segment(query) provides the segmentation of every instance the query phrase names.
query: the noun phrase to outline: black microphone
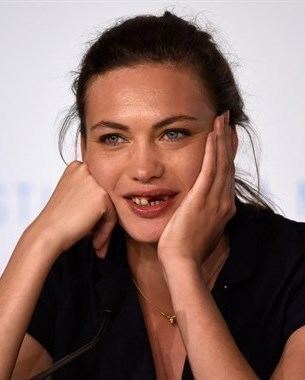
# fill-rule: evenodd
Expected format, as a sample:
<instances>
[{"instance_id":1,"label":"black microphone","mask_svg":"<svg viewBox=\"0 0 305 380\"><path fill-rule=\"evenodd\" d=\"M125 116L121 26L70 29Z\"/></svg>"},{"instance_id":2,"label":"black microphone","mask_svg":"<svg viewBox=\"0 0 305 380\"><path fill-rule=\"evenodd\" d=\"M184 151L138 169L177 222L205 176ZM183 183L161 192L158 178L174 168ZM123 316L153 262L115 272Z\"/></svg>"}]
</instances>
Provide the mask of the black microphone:
<instances>
[{"instance_id":1,"label":"black microphone","mask_svg":"<svg viewBox=\"0 0 305 380\"><path fill-rule=\"evenodd\" d=\"M116 287L112 286L108 287L104 293L103 298L103 311L102 313L103 317L102 322L98 331L96 335L86 344L75 351L71 353L60 359L56 362L49 368L28 379L31 380L42 380L53 374L61 368L92 348L95 347L102 337L109 323L118 313L121 307L125 294L125 290L120 286L116 285Z\"/></svg>"}]
</instances>

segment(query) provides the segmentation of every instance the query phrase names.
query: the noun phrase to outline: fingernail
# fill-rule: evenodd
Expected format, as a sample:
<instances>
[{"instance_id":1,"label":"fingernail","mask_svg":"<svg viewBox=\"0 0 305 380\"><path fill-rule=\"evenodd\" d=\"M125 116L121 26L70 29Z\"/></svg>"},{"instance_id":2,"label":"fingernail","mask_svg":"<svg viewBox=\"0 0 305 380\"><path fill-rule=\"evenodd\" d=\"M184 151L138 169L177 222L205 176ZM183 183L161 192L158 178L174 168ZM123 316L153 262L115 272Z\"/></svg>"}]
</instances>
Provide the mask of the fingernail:
<instances>
[{"instance_id":1,"label":"fingernail","mask_svg":"<svg viewBox=\"0 0 305 380\"><path fill-rule=\"evenodd\" d=\"M100 258L104 259L106 255L107 251L107 248L106 250L104 245L103 244L100 248L96 249L96 255Z\"/></svg>"},{"instance_id":2,"label":"fingernail","mask_svg":"<svg viewBox=\"0 0 305 380\"><path fill-rule=\"evenodd\" d=\"M96 255L100 258L102 258L102 254L100 250L96 250L95 253L96 251Z\"/></svg>"},{"instance_id":3,"label":"fingernail","mask_svg":"<svg viewBox=\"0 0 305 380\"><path fill-rule=\"evenodd\" d=\"M219 132L222 132L222 130L225 130L225 118L223 113L219 118L219 122L218 127Z\"/></svg>"},{"instance_id":4,"label":"fingernail","mask_svg":"<svg viewBox=\"0 0 305 380\"><path fill-rule=\"evenodd\" d=\"M215 126L213 130L213 132L217 133L217 131L220 131L223 123L222 117L224 116L221 115L219 116L217 116Z\"/></svg>"}]
</instances>

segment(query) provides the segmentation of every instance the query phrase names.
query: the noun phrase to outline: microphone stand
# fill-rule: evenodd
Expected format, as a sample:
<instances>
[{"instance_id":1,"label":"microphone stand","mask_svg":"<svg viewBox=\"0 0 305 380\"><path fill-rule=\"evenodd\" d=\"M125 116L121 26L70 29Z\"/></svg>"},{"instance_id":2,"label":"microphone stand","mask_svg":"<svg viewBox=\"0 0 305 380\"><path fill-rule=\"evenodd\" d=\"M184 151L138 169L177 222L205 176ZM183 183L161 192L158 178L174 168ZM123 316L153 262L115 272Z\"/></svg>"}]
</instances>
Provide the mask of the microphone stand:
<instances>
[{"instance_id":1,"label":"microphone stand","mask_svg":"<svg viewBox=\"0 0 305 380\"><path fill-rule=\"evenodd\" d=\"M109 323L111 319L112 310L108 309L104 309L104 317L101 325L97 333L90 342L89 342L75 351L71 353L60 359L56 362L49 368L30 378L27 380L41 380L45 379L52 374L84 353L95 346L99 342Z\"/></svg>"}]
</instances>

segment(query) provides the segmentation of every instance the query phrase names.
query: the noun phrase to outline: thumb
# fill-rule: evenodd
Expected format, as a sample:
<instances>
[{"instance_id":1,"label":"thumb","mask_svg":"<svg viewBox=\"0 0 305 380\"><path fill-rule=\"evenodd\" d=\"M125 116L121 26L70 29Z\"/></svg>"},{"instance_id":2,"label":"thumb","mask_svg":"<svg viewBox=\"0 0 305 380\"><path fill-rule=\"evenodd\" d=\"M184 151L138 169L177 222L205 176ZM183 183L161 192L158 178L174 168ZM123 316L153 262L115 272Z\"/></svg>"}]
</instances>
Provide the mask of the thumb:
<instances>
[{"instance_id":1,"label":"thumb","mask_svg":"<svg viewBox=\"0 0 305 380\"><path fill-rule=\"evenodd\" d=\"M93 242L93 246L96 251L97 256L101 258L105 258L107 253L108 246L109 244L112 231L116 223L112 220L113 221L108 221L103 224L103 226L94 233Z\"/></svg>"},{"instance_id":2,"label":"thumb","mask_svg":"<svg viewBox=\"0 0 305 380\"><path fill-rule=\"evenodd\" d=\"M104 258L106 255L111 235L113 229L117 222L117 215L114 209L110 208L109 212L106 212L96 225L94 229L93 236L93 246L96 251L96 254L100 257Z\"/></svg>"}]
</instances>

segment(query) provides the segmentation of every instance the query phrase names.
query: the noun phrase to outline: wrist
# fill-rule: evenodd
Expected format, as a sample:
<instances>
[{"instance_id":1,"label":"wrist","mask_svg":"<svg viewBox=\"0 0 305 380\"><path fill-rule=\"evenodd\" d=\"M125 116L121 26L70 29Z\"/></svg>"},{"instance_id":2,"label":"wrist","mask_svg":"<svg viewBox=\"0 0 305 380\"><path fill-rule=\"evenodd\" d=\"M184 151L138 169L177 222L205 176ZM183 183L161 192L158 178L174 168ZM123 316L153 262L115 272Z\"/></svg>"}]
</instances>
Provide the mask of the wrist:
<instances>
[{"instance_id":1,"label":"wrist","mask_svg":"<svg viewBox=\"0 0 305 380\"><path fill-rule=\"evenodd\" d=\"M162 266L166 267L173 266L173 267L178 266L183 266L191 268L195 270L201 268L201 262L199 262L196 256L197 255L191 255L190 250L184 251L180 249L178 253L177 250L178 252L177 248L175 251L171 250L159 250L158 253L158 258Z\"/></svg>"},{"instance_id":2,"label":"wrist","mask_svg":"<svg viewBox=\"0 0 305 380\"><path fill-rule=\"evenodd\" d=\"M164 253L160 254L159 256L159 260L162 268L165 273L171 273L175 272L176 273L181 271L186 272L201 273L201 264L194 259L195 258L184 256L180 256L178 257L171 254L168 254L164 252Z\"/></svg>"},{"instance_id":3,"label":"wrist","mask_svg":"<svg viewBox=\"0 0 305 380\"><path fill-rule=\"evenodd\" d=\"M186 289L184 288L192 285L200 283L202 287L205 283L203 278L202 269L200 265L193 259L185 258L170 258L161 262L161 266L164 278L169 289L177 288L180 289Z\"/></svg>"},{"instance_id":4,"label":"wrist","mask_svg":"<svg viewBox=\"0 0 305 380\"><path fill-rule=\"evenodd\" d=\"M63 249L61 248L61 244L59 240L55 238L57 234L49 228L45 228L41 226L39 222L35 220L35 221L26 228L22 235L21 240L27 244L35 245L35 246L40 248L43 255L49 255L55 259L62 253Z\"/></svg>"}]
</instances>

